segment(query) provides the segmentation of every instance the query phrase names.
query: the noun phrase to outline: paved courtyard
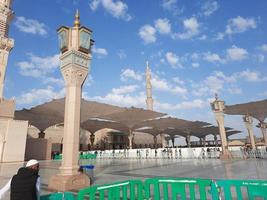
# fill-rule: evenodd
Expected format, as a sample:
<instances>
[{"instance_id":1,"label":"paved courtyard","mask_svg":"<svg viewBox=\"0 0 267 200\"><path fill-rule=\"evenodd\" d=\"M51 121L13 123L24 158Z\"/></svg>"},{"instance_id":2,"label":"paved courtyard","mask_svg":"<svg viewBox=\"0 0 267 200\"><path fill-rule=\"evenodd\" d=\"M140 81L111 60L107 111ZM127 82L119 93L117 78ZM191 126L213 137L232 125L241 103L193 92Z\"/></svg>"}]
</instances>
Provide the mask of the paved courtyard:
<instances>
[{"instance_id":1,"label":"paved courtyard","mask_svg":"<svg viewBox=\"0 0 267 200\"><path fill-rule=\"evenodd\" d=\"M216 159L186 159L177 160L165 159L98 159L96 160L84 160L81 164L91 164L95 165L95 171L94 169L95 179L94 184L102 184L131 179L144 179L154 177L194 177L218 179L256 179L267 180L267 175L266 171L267 167L267 159L260 159L223 161ZM47 187L49 178L53 175L58 173L58 169L60 165L60 161L41 161L40 164L41 167L40 172L42 183L42 194L48 193ZM17 169L23 165L23 163L8 163L0 165L0 188L16 173ZM7 194L5 199L9 199Z\"/></svg>"}]
</instances>

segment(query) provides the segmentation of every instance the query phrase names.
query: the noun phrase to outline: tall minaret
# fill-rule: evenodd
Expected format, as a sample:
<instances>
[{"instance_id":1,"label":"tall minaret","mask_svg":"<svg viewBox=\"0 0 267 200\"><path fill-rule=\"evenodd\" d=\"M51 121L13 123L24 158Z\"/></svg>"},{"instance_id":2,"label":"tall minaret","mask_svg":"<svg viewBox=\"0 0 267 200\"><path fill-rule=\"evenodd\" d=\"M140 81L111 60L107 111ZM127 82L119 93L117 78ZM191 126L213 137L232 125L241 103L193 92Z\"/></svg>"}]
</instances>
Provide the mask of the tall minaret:
<instances>
[{"instance_id":1,"label":"tall minaret","mask_svg":"<svg viewBox=\"0 0 267 200\"><path fill-rule=\"evenodd\" d=\"M9 24L11 21L14 13L11 8L12 0L0 0L0 100L3 99L4 82L7 64L9 53L13 47L14 45L14 40L10 38L8 38L8 34Z\"/></svg>"},{"instance_id":2,"label":"tall minaret","mask_svg":"<svg viewBox=\"0 0 267 200\"><path fill-rule=\"evenodd\" d=\"M151 77L151 73L148 61L145 63L147 64L146 69L146 91L147 97L146 102L148 111L149 110L153 110L153 105L152 90Z\"/></svg>"}]
</instances>

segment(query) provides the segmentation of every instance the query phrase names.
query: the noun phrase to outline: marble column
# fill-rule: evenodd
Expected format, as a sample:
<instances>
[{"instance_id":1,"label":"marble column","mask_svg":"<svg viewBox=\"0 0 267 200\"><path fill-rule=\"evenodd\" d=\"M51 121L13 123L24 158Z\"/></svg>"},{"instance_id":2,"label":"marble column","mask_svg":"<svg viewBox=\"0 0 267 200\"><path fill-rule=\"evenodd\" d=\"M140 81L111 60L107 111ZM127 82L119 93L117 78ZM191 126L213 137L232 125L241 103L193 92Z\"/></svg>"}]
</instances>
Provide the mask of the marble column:
<instances>
[{"instance_id":1,"label":"marble column","mask_svg":"<svg viewBox=\"0 0 267 200\"><path fill-rule=\"evenodd\" d=\"M266 147L267 145L267 132L266 131L267 127L267 123L263 122L260 122L257 126L259 129L260 127L263 136L263 140L265 144Z\"/></svg>"},{"instance_id":2,"label":"marble column","mask_svg":"<svg viewBox=\"0 0 267 200\"><path fill-rule=\"evenodd\" d=\"M254 136L253 129L253 120L251 116L247 114L247 116L246 114L243 118L243 120L248 131L249 136L252 149L255 150L256 148Z\"/></svg>"},{"instance_id":3,"label":"marble column","mask_svg":"<svg viewBox=\"0 0 267 200\"><path fill-rule=\"evenodd\" d=\"M203 140L203 146L206 147L206 136L204 136L202 142Z\"/></svg>"},{"instance_id":4,"label":"marble column","mask_svg":"<svg viewBox=\"0 0 267 200\"><path fill-rule=\"evenodd\" d=\"M175 141L175 137L173 135L171 138L172 143L172 147L176 146L174 145Z\"/></svg>"},{"instance_id":5,"label":"marble column","mask_svg":"<svg viewBox=\"0 0 267 200\"><path fill-rule=\"evenodd\" d=\"M153 135L154 144L154 148L157 148L157 136L155 135Z\"/></svg>"},{"instance_id":6,"label":"marble column","mask_svg":"<svg viewBox=\"0 0 267 200\"><path fill-rule=\"evenodd\" d=\"M186 136L186 143L188 148L191 148L191 136L192 135L188 134Z\"/></svg>"},{"instance_id":7,"label":"marble column","mask_svg":"<svg viewBox=\"0 0 267 200\"><path fill-rule=\"evenodd\" d=\"M96 134L92 133L90 134L90 138L91 150L95 149L94 148L95 135Z\"/></svg>"},{"instance_id":8,"label":"marble column","mask_svg":"<svg viewBox=\"0 0 267 200\"><path fill-rule=\"evenodd\" d=\"M133 133L132 129L129 129L128 139L129 143L129 149L132 149L133 141Z\"/></svg>"},{"instance_id":9,"label":"marble column","mask_svg":"<svg viewBox=\"0 0 267 200\"><path fill-rule=\"evenodd\" d=\"M214 113L216 121L218 125L219 129L221 142L222 152L220 156L220 158L224 159L228 159L231 158L230 153L228 149L228 142L227 142L225 129L224 122L224 111L225 105L224 107L225 102L221 100L219 100L217 94L215 94L215 102L214 100L211 104L211 107Z\"/></svg>"},{"instance_id":10,"label":"marble column","mask_svg":"<svg viewBox=\"0 0 267 200\"><path fill-rule=\"evenodd\" d=\"M218 142L217 135L215 133L214 138L215 146L218 146Z\"/></svg>"},{"instance_id":11,"label":"marble column","mask_svg":"<svg viewBox=\"0 0 267 200\"><path fill-rule=\"evenodd\" d=\"M84 174L80 174L78 171L79 167L78 163L79 159L79 142L80 126L81 106L82 86L90 70L91 52L91 47L93 43L91 38L92 32L90 29L80 25L80 17L77 10L73 27L69 27L63 26L58 29L59 43L61 53L60 60L60 69L64 79L65 83L66 96L65 99L65 104L64 127L63 154L61 166L59 169L60 173L50 179L48 187L51 189L59 191L64 191L88 187L90 182L89 178Z\"/></svg>"},{"instance_id":12,"label":"marble column","mask_svg":"<svg viewBox=\"0 0 267 200\"><path fill-rule=\"evenodd\" d=\"M166 146L166 142L164 133L160 133L161 141L162 148L165 148Z\"/></svg>"}]
</instances>

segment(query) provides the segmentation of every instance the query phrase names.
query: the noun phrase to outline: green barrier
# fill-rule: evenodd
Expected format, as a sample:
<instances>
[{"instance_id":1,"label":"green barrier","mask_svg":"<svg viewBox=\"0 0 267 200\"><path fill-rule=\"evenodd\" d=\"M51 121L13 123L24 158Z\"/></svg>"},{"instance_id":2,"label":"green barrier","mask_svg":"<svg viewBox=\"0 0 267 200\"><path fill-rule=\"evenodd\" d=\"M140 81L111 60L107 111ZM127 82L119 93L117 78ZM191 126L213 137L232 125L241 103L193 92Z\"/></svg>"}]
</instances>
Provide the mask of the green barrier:
<instances>
[{"instance_id":1,"label":"green barrier","mask_svg":"<svg viewBox=\"0 0 267 200\"><path fill-rule=\"evenodd\" d=\"M174 200L178 199L185 200L187 199L194 200L198 199L203 200L209 199L216 200L226 199L224 200L231 200L235 199L240 200L246 199L253 200L256 198L267 200L267 181L251 180L215 180L192 178L156 178L154 179L147 179L144 183L140 180L132 180L120 182L116 182L111 184L99 185L93 186L80 190L78 194L78 200L83 200L87 199L94 200L96 199L101 200L107 199L108 200L146 200L150 199L157 200L167 200L171 199ZM65 193L58 193L42 196L40 200L76 200L72 193L67 192Z\"/></svg>"},{"instance_id":2,"label":"green barrier","mask_svg":"<svg viewBox=\"0 0 267 200\"><path fill-rule=\"evenodd\" d=\"M212 180L197 179L189 178L159 178L155 179L147 179L145 182L145 195L146 199L160 200L161 199L167 200L172 199L174 200L179 199L184 200L188 199L195 200L195 199L206 200L210 195L207 191L207 190L212 188L211 187ZM199 197L195 197L197 193ZM189 193L186 192L189 191Z\"/></svg>"},{"instance_id":3,"label":"green barrier","mask_svg":"<svg viewBox=\"0 0 267 200\"><path fill-rule=\"evenodd\" d=\"M84 154L80 155L80 159L96 159L96 154L92 154L88 153L89 154Z\"/></svg>"},{"instance_id":4,"label":"green barrier","mask_svg":"<svg viewBox=\"0 0 267 200\"><path fill-rule=\"evenodd\" d=\"M246 199L252 200L256 198L259 198L267 200L267 181L253 180L218 180L213 182L213 188L212 192L213 200L225 199L230 200L235 199L239 200Z\"/></svg>"},{"instance_id":5,"label":"green barrier","mask_svg":"<svg viewBox=\"0 0 267 200\"><path fill-rule=\"evenodd\" d=\"M84 155L80 155L79 158L82 159L96 159L97 155L96 157L96 154L82 154ZM55 155L54 160L61 160L62 158L62 154L58 155Z\"/></svg>"},{"instance_id":6,"label":"green barrier","mask_svg":"<svg viewBox=\"0 0 267 200\"><path fill-rule=\"evenodd\" d=\"M55 155L54 160L61 160L62 158L62 154L58 154L60 155Z\"/></svg>"},{"instance_id":7,"label":"green barrier","mask_svg":"<svg viewBox=\"0 0 267 200\"><path fill-rule=\"evenodd\" d=\"M115 183L98 186L94 186L80 190L78 194L78 200L82 200L86 199L95 200L97 196L97 200L102 200L106 199L111 200L129 200L127 199L134 200L143 200L143 186L142 181L138 180L128 180L130 181L119 182L115 182Z\"/></svg>"},{"instance_id":8,"label":"green barrier","mask_svg":"<svg viewBox=\"0 0 267 200\"><path fill-rule=\"evenodd\" d=\"M57 193L46 195L40 197L40 200L64 200L62 199L67 200L74 200L76 199L73 194L69 192L64 192L66 193Z\"/></svg>"}]
</instances>

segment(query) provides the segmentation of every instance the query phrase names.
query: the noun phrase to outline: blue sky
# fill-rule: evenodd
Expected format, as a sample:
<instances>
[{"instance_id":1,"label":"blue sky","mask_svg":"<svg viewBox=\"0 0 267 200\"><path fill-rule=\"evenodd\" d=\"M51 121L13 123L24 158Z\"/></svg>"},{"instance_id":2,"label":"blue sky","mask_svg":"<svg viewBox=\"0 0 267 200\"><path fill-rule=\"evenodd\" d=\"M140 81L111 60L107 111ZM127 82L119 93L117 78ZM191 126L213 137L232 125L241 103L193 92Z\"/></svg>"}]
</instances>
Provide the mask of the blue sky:
<instances>
[{"instance_id":1,"label":"blue sky","mask_svg":"<svg viewBox=\"0 0 267 200\"><path fill-rule=\"evenodd\" d=\"M15 97L17 109L28 108L50 100L64 96L64 83L59 68L59 53L56 29L63 25L72 26L75 10L79 8L82 24L92 29L95 42L90 75L87 79L83 88L83 94L84 98L122 106L128 106L145 107L145 63L147 59L151 65L152 75L153 97L155 101L154 108L180 118L195 120L202 120L214 123L214 118L209 105L216 91L228 105L245 102L266 99L267 95L267 73L266 69L267 59L267 1L263 0L254 1L244 0L226 1L204 0L137 0L133 1L105 0L30 0L26 3L18 0L13 2L13 8L15 16L10 27L10 37L15 39L15 46L10 55L6 75L4 96L8 98ZM234 117L226 116L226 125L245 130L240 116ZM259 131L255 128L256 135L260 136Z\"/></svg>"}]
</instances>

